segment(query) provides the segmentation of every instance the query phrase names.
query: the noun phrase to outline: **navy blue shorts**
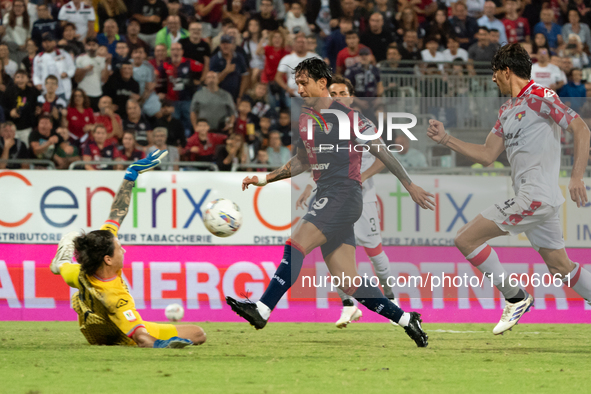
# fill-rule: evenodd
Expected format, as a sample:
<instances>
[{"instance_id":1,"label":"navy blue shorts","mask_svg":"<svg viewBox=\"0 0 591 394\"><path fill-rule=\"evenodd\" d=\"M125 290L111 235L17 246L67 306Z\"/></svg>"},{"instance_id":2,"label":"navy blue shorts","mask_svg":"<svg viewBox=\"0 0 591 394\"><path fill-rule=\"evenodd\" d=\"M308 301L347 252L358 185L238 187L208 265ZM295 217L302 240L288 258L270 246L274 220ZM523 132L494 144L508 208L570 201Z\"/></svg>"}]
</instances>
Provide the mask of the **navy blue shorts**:
<instances>
[{"instance_id":1,"label":"navy blue shorts","mask_svg":"<svg viewBox=\"0 0 591 394\"><path fill-rule=\"evenodd\" d=\"M325 258L344 243L356 247L354 229L354 223L360 218L363 207L362 190L361 186L357 181L351 180L347 180L336 184L326 185L319 185L314 199L310 204L308 212L303 219L315 225L327 238L327 242L320 247Z\"/></svg>"}]
</instances>

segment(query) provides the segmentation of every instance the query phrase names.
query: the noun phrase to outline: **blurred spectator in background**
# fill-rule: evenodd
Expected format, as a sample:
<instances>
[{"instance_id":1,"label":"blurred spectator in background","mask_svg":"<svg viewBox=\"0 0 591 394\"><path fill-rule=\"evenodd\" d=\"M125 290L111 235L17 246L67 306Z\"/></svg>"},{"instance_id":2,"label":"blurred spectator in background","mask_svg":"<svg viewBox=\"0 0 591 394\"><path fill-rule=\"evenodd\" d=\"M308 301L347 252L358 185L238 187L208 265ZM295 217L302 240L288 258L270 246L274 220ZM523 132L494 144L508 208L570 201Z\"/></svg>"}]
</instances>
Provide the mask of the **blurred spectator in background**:
<instances>
[{"instance_id":1,"label":"blurred spectator in background","mask_svg":"<svg viewBox=\"0 0 591 394\"><path fill-rule=\"evenodd\" d=\"M447 13L445 9L438 9L435 13L433 20L427 25L426 30L426 36L434 36L438 38L440 48L447 48L447 41L450 36L455 35L455 33L447 17Z\"/></svg>"},{"instance_id":2,"label":"blurred spectator in background","mask_svg":"<svg viewBox=\"0 0 591 394\"><path fill-rule=\"evenodd\" d=\"M530 26L528 20L518 14L518 4L516 0L505 0L505 17L502 21L505 27L506 34L508 43L525 42L530 42Z\"/></svg>"},{"instance_id":3,"label":"blurred spectator in background","mask_svg":"<svg viewBox=\"0 0 591 394\"><path fill-rule=\"evenodd\" d=\"M254 118L255 125L258 126L259 121L261 117L267 115L274 115L275 113L274 109L269 105L267 96L268 90L268 85L261 82L257 82L254 87L245 98L249 100L252 108L251 113Z\"/></svg>"},{"instance_id":4,"label":"blurred spectator in background","mask_svg":"<svg viewBox=\"0 0 591 394\"><path fill-rule=\"evenodd\" d=\"M347 47L340 51L337 57L337 74L344 74L345 70L351 67L360 61L359 54L359 50L362 48L366 48L369 50L366 46L360 43L359 36L357 32L351 31L346 34L346 39Z\"/></svg>"},{"instance_id":5,"label":"blurred spectator in background","mask_svg":"<svg viewBox=\"0 0 591 394\"><path fill-rule=\"evenodd\" d=\"M568 9L568 22L562 28L562 37L566 40L572 34L576 34L580 39L582 44L589 46L591 45L591 32L589 27L586 23L582 23L580 14L577 9Z\"/></svg>"},{"instance_id":6,"label":"blurred spectator in background","mask_svg":"<svg viewBox=\"0 0 591 394\"><path fill-rule=\"evenodd\" d=\"M96 18L93 6L90 6L81 0L73 0L61 7L58 16L58 20L69 22L75 25L78 35L77 39L82 42L87 38L95 37L94 22Z\"/></svg>"},{"instance_id":7,"label":"blurred spectator in background","mask_svg":"<svg viewBox=\"0 0 591 394\"><path fill-rule=\"evenodd\" d=\"M154 151L159 150L168 150L168 155L162 160L162 164L159 166L159 170L166 171L179 171L179 165L166 165L166 163L176 162L180 161L179 152L176 147L167 144L168 134L167 129L162 127L156 127L153 131L153 137L154 145L149 148L147 152L148 154Z\"/></svg>"},{"instance_id":8,"label":"blurred spectator in background","mask_svg":"<svg viewBox=\"0 0 591 394\"><path fill-rule=\"evenodd\" d=\"M86 53L79 56L75 59L76 70L74 76L74 81L77 82L79 88L85 91L90 101L91 106L94 110L98 110L98 102L102 94L102 84L106 82L109 76L109 71L105 57L97 56L97 52L99 47L98 43L96 39L88 39L85 45Z\"/></svg>"},{"instance_id":9,"label":"blurred spectator in background","mask_svg":"<svg viewBox=\"0 0 591 394\"><path fill-rule=\"evenodd\" d=\"M279 31L270 31L272 32L263 31L263 40L259 41L259 44L257 48L256 54L260 56L264 54L264 68L261 74L261 82L269 84L268 83L274 82L278 66L282 58L289 54L289 52L286 48L286 40L283 34Z\"/></svg>"},{"instance_id":10,"label":"blurred spectator in background","mask_svg":"<svg viewBox=\"0 0 591 394\"><path fill-rule=\"evenodd\" d=\"M40 94L37 98L37 107L35 113L36 116L41 115L49 116L53 122L54 128L58 126L62 125L62 120L66 125L67 110L68 102L62 97L58 97L56 93L58 86L58 78L53 75L48 75L44 83L46 94Z\"/></svg>"},{"instance_id":11,"label":"blurred spectator in background","mask_svg":"<svg viewBox=\"0 0 591 394\"><path fill-rule=\"evenodd\" d=\"M18 64L14 60L10 59L10 54L8 46L3 42L0 46L0 60L4 67L4 71L13 79L15 74L18 69Z\"/></svg>"},{"instance_id":12,"label":"blurred spectator in background","mask_svg":"<svg viewBox=\"0 0 591 394\"><path fill-rule=\"evenodd\" d=\"M0 125L0 160L25 159L29 158L27 145L23 141L16 137L16 127L11 121ZM9 164L5 162L0 162L0 170L5 169L26 169L30 166L26 163L20 164Z\"/></svg>"},{"instance_id":13,"label":"blurred spectator in background","mask_svg":"<svg viewBox=\"0 0 591 394\"><path fill-rule=\"evenodd\" d=\"M5 27L4 35L2 40L9 48L11 58L18 64L27 54L25 46L27 38L28 38L34 21L31 20L24 0L14 0L10 9L4 16L2 25Z\"/></svg>"},{"instance_id":14,"label":"blurred spectator in background","mask_svg":"<svg viewBox=\"0 0 591 394\"><path fill-rule=\"evenodd\" d=\"M201 0L194 3L196 14L201 19L203 28L203 36L207 38L215 36L219 32L223 14L223 8L227 0Z\"/></svg>"},{"instance_id":15,"label":"blurred spectator in background","mask_svg":"<svg viewBox=\"0 0 591 394\"><path fill-rule=\"evenodd\" d=\"M345 18L341 18L338 25L338 29L332 31L330 35L326 41L325 57L329 60L329 64L332 68L334 73L336 70L336 66L338 53L347 46L346 41L345 34L353 30L353 22L349 19Z\"/></svg>"},{"instance_id":16,"label":"blurred spectator in background","mask_svg":"<svg viewBox=\"0 0 591 394\"><path fill-rule=\"evenodd\" d=\"M387 59L381 62L377 65L381 71L385 71L388 69L396 70L399 66L399 62L402 58L399 50L396 44L392 44L388 47L387 54Z\"/></svg>"},{"instance_id":17,"label":"blurred spectator in background","mask_svg":"<svg viewBox=\"0 0 591 394\"><path fill-rule=\"evenodd\" d=\"M314 57L321 58L315 53L307 51L307 40L303 34L298 34L294 40L292 53L283 57L280 62L275 77L275 83L285 91L285 98L286 96L288 101L290 97L299 97L297 85L295 82L295 75L293 71L300 62L306 59ZM275 103L270 103L272 106L275 105ZM285 103L289 105L291 103Z\"/></svg>"},{"instance_id":18,"label":"blurred spectator in background","mask_svg":"<svg viewBox=\"0 0 591 394\"><path fill-rule=\"evenodd\" d=\"M167 52L170 57L171 54L171 45L178 42L180 40L189 37L189 32L181 27L180 17L175 15L168 15L166 27L163 27L157 34L155 43L157 45L161 44L167 46Z\"/></svg>"},{"instance_id":19,"label":"blurred spectator in background","mask_svg":"<svg viewBox=\"0 0 591 394\"><path fill-rule=\"evenodd\" d=\"M570 59L574 67L579 68L583 68L589 66L589 60L587 54L583 51L583 46L578 35L571 33L567 38L567 42L565 48L559 51L559 55L565 60Z\"/></svg>"},{"instance_id":20,"label":"blurred spectator in background","mask_svg":"<svg viewBox=\"0 0 591 394\"><path fill-rule=\"evenodd\" d=\"M261 149L265 149L268 147L271 128L272 123L270 118L268 116L264 116L260 118L259 123L258 137L261 142Z\"/></svg>"},{"instance_id":21,"label":"blurred spectator in background","mask_svg":"<svg viewBox=\"0 0 591 394\"><path fill-rule=\"evenodd\" d=\"M532 65L531 78L537 83L545 87L552 89L556 91L562 87L567 81L563 79L560 68L550 63L549 52L547 48L540 48L537 54L538 62Z\"/></svg>"},{"instance_id":22,"label":"blurred spectator in background","mask_svg":"<svg viewBox=\"0 0 591 394\"><path fill-rule=\"evenodd\" d=\"M105 21L111 19L115 21L118 27L118 32L125 35L128 16L128 10L123 0L99 0L96 8L98 19L99 33L103 32Z\"/></svg>"},{"instance_id":23,"label":"blurred spectator in background","mask_svg":"<svg viewBox=\"0 0 591 394\"><path fill-rule=\"evenodd\" d=\"M210 70L218 73L219 87L230 93L234 100L242 95L249 83L248 67L245 58L235 50L234 38L228 34L221 37L220 51L212 56L210 63Z\"/></svg>"},{"instance_id":24,"label":"blurred spectator in background","mask_svg":"<svg viewBox=\"0 0 591 394\"><path fill-rule=\"evenodd\" d=\"M178 41L182 45L183 51L183 56L188 59L191 59L200 63L203 64L203 71L200 79L202 82L205 78L205 74L209 71L209 65L211 54L210 45L201 38L202 30L202 25L198 22L192 22L189 26L189 36Z\"/></svg>"},{"instance_id":25,"label":"blurred spectator in background","mask_svg":"<svg viewBox=\"0 0 591 394\"><path fill-rule=\"evenodd\" d=\"M28 39L26 43L27 56L22 59L20 66L20 68L26 70L28 74L30 79L32 80L33 68L33 61L39 49L36 44L34 40Z\"/></svg>"},{"instance_id":26,"label":"blurred spectator in background","mask_svg":"<svg viewBox=\"0 0 591 394\"><path fill-rule=\"evenodd\" d=\"M141 39L139 38L139 34L141 26L139 21L133 17L128 20L126 35L122 38L128 45L130 51L133 51L136 47L142 46L146 53L151 53L151 49L149 45Z\"/></svg>"},{"instance_id":27,"label":"blurred spectator in background","mask_svg":"<svg viewBox=\"0 0 591 394\"><path fill-rule=\"evenodd\" d=\"M153 67L155 71L156 81L155 90L158 95L160 99L164 98L167 92L167 85L168 77L164 69L164 63L167 59L166 48L164 45L157 45L154 50L154 57L148 61Z\"/></svg>"},{"instance_id":28,"label":"blurred spectator in background","mask_svg":"<svg viewBox=\"0 0 591 394\"><path fill-rule=\"evenodd\" d=\"M162 101L162 107L160 112L161 116L157 121L156 126L165 128L167 131L167 144L178 148L181 156L183 155L183 149L186 145L186 133L182 122L174 117L175 108L173 103L169 100L166 99Z\"/></svg>"},{"instance_id":29,"label":"blurred spectator in background","mask_svg":"<svg viewBox=\"0 0 591 394\"><path fill-rule=\"evenodd\" d=\"M475 18L468 16L466 4L460 2L456 2L453 8L454 12L454 16L450 19L450 23L462 48L467 50L475 41L474 37L478 30L478 24Z\"/></svg>"},{"instance_id":30,"label":"blurred spectator in background","mask_svg":"<svg viewBox=\"0 0 591 394\"><path fill-rule=\"evenodd\" d=\"M369 17L369 29L361 36L360 41L361 43L369 48L373 54L376 62L379 62L386 59L386 54L389 43L396 41L392 32L384 29L384 19L382 13L376 12Z\"/></svg>"},{"instance_id":31,"label":"blurred spectator in background","mask_svg":"<svg viewBox=\"0 0 591 394\"><path fill-rule=\"evenodd\" d=\"M139 83L132 78L133 72L133 65L128 62L121 64L119 71L114 71L103 87L103 94L111 97L116 113L120 115L123 119L126 109L126 104L129 99L139 100L140 96L139 95L140 92Z\"/></svg>"},{"instance_id":32,"label":"blurred spectator in background","mask_svg":"<svg viewBox=\"0 0 591 394\"><path fill-rule=\"evenodd\" d=\"M461 58L465 62L467 62L469 57L468 51L460 47L459 43L454 35L450 35L448 39L447 44L447 49L442 52L444 58L446 62L451 62L457 58Z\"/></svg>"},{"instance_id":33,"label":"blurred spectator in background","mask_svg":"<svg viewBox=\"0 0 591 394\"><path fill-rule=\"evenodd\" d=\"M394 32L395 28L394 23L396 13L398 6L398 1L394 2L389 0L375 0L375 4L373 10L374 13L379 13L382 15L385 29Z\"/></svg>"},{"instance_id":34,"label":"blurred spectator in background","mask_svg":"<svg viewBox=\"0 0 591 394\"><path fill-rule=\"evenodd\" d=\"M130 62L130 54L129 47L126 42L122 41L118 41L116 45L115 50L115 54L112 55L111 61L112 65L111 66L112 70L116 70L120 68L121 64ZM100 50L104 50L106 48L101 46Z\"/></svg>"},{"instance_id":35,"label":"blurred spectator in background","mask_svg":"<svg viewBox=\"0 0 591 394\"><path fill-rule=\"evenodd\" d=\"M34 40L37 47L41 47L42 41L42 35L47 32L51 33L56 37L61 37L61 31L60 22L54 19L49 11L48 4L42 3L37 6L38 19L33 24L31 34L31 38Z\"/></svg>"},{"instance_id":36,"label":"blurred spectator in background","mask_svg":"<svg viewBox=\"0 0 591 394\"><path fill-rule=\"evenodd\" d=\"M123 130L135 130L135 139L139 149L146 152L148 146L152 145L152 128L149 122L142 113L138 102L132 98L127 101L126 111L126 115L123 121Z\"/></svg>"},{"instance_id":37,"label":"blurred spectator in background","mask_svg":"<svg viewBox=\"0 0 591 394\"><path fill-rule=\"evenodd\" d=\"M220 171L231 171L233 164L246 164L248 161L248 157L246 147L244 143L244 139L241 135L235 134L230 134L226 140L226 144L217 147L215 157L215 161Z\"/></svg>"},{"instance_id":38,"label":"blurred spectator in background","mask_svg":"<svg viewBox=\"0 0 591 394\"><path fill-rule=\"evenodd\" d=\"M156 34L162 29L163 23L168 16L168 8L165 2L161 0L136 0L133 5L131 12L132 16L140 22L140 32L138 37L145 42L152 48L155 48Z\"/></svg>"},{"instance_id":39,"label":"blurred spectator in background","mask_svg":"<svg viewBox=\"0 0 591 394\"><path fill-rule=\"evenodd\" d=\"M371 54L369 48L361 48L359 52L360 58L360 62L346 70L344 76L349 79L355 88L356 96L359 97L382 97L384 89L380 76L379 69L371 63ZM435 46L437 46L437 42L435 40Z\"/></svg>"},{"instance_id":40,"label":"blurred spectator in background","mask_svg":"<svg viewBox=\"0 0 591 394\"><path fill-rule=\"evenodd\" d=\"M256 164L266 165L270 165L269 160L269 156L266 149L259 149L256 154L256 158L254 162ZM270 170L267 168L256 168L255 171L260 172L266 172Z\"/></svg>"},{"instance_id":41,"label":"blurred spectator in background","mask_svg":"<svg viewBox=\"0 0 591 394\"><path fill-rule=\"evenodd\" d=\"M140 97L139 102L142 107L142 111L149 117L156 115L160 111L161 107L160 101L155 91L155 71L151 64L146 61L146 54L143 47L139 46L132 51L133 69L133 79L137 81L140 89L139 93Z\"/></svg>"},{"instance_id":42,"label":"blurred spectator in background","mask_svg":"<svg viewBox=\"0 0 591 394\"><path fill-rule=\"evenodd\" d=\"M272 4L273 12L276 18L280 20L285 18L286 12L285 13L286 6L285 8L285 3L287 3L282 0L272 0ZM262 0L256 0L256 10L260 10L262 6ZM250 13L255 12L253 11L249 11ZM249 0L248 3L252 3ZM289 7L289 2L288 5Z\"/></svg>"},{"instance_id":43,"label":"blurred spectator in background","mask_svg":"<svg viewBox=\"0 0 591 394\"><path fill-rule=\"evenodd\" d=\"M242 47L247 55L248 64L251 71L251 85L260 80L261 73L265 66L264 45L266 40L263 37L258 20L254 19L248 20L247 30L244 34L245 39L242 44ZM256 50L260 48L264 49L262 53Z\"/></svg>"},{"instance_id":44,"label":"blurred spectator in background","mask_svg":"<svg viewBox=\"0 0 591 394\"><path fill-rule=\"evenodd\" d=\"M56 40L51 33L45 33L43 37L43 47L44 51L36 55L33 66L33 84L41 91L45 92L43 85L48 75L55 75L58 79L58 87L56 94L69 101L71 95L72 83L71 79L74 75L75 71L75 67L74 62L70 54L62 50L56 49Z\"/></svg>"},{"instance_id":45,"label":"blurred spectator in background","mask_svg":"<svg viewBox=\"0 0 591 394\"><path fill-rule=\"evenodd\" d=\"M285 108L280 111L278 121L274 128L275 131L279 131L281 135L281 142L284 146L289 147L292 143L292 134L291 113L291 109Z\"/></svg>"},{"instance_id":46,"label":"blurred spectator in background","mask_svg":"<svg viewBox=\"0 0 591 394\"><path fill-rule=\"evenodd\" d=\"M103 33L99 33L96 38L96 40L100 46L105 46L110 54L114 56L116 48L118 42L124 41L119 34L119 29L117 24L114 19L109 19L105 21L104 26Z\"/></svg>"},{"instance_id":47,"label":"blurred spectator in background","mask_svg":"<svg viewBox=\"0 0 591 394\"><path fill-rule=\"evenodd\" d=\"M105 127L99 123L93 126L92 135L92 139L85 146L83 152L83 160L87 162L90 161L121 160L121 156L120 152L115 145L107 143L107 133ZM112 169L112 166L97 164L85 164L85 170L101 170Z\"/></svg>"},{"instance_id":48,"label":"blurred spectator in background","mask_svg":"<svg viewBox=\"0 0 591 394\"><path fill-rule=\"evenodd\" d=\"M122 146L120 149L120 156L123 161L136 161L144 158L145 154L140 150L136 149L136 142L134 132L130 130L123 132L122 142Z\"/></svg>"},{"instance_id":49,"label":"blurred spectator in background","mask_svg":"<svg viewBox=\"0 0 591 394\"><path fill-rule=\"evenodd\" d=\"M196 161L213 162L217 147L225 142L226 136L224 135L210 132L210 126L205 118L200 118L196 120L195 132L187 141L186 150L189 161Z\"/></svg>"},{"instance_id":50,"label":"blurred spectator in background","mask_svg":"<svg viewBox=\"0 0 591 394\"><path fill-rule=\"evenodd\" d=\"M53 158L55 162L58 169L68 169L71 163L82 160L80 156L80 151L78 147L73 145L69 142L69 133L67 128L59 126L56 131L57 133L64 141L56 147L55 154Z\"/></svg>"},{"instance_id":51,"label":"blurred spectator in background","mask_svg":"<svg viewBox=\"0 0 591 394\"><path fill-rule=\"evenodd\" d=\"M246 24L248 18L248 14L243 11L243 0L227 0L228 7L227 5L228 10L223 10L223 19L227 18L231 20L238 29L239 31L243 31Z\"/></svg>"},{"instance_id":52,"label":"blurred spectator in background","mask_svg":"<svg viewBox=\"0 0 591 394\"><path fill-rule=\"evenodd\" d=\"M64 139L54 131L51 119L47 116L43 115L39 117L37 128L33 130L29 136L29 142L32 157L40 159L52 160L57 146L64 142Z\"/></svg>"},{"instance_id":53,"label":"blurred spectator in background","mask_svg":"<svg viewBox=\"0 0 591 394\"><path fill-rule=\"evenodd\" d=\"M405 32L411 31L416 32L419 39L422 39L425 35L425 30L420 26L419 21L418 15L411 5L405 5L396 16L397 20L396 25L396 33L400 36L404 36Z\"/></svg>"},{"instance_id":54,"label":"blurred spectator in background","mask_svg":"<svg viewBox=\"0 0 591 394\"><path fill-rule=\"evenodd\" d=\"M495 44L490 43L488 27L480 26L476 37L478 41L470 47L468 51L470 63L468 67L470 72L473 73L477 69L490 71L490 64L498 48ZM473 62L487 63L483 65L473 65Z\"/></svg>"},{"instance_id":55,"label":"blurred spectator in background","mask_svg":"<svg viewBox=\"0 0 591 394\"><path fill-rule=\"evenodd\" d=\"M78 88L73 91L73 93L67 109L67 113L68 129L70 133L70 137L78 144L83 144L91 134L95 122L94 113L91 107L89 98L83 90Z\"/></svg>"},{"instance_id":56,"label":"blurred spectator in background","mask_svg":"<svg viewBox=\"0 0 591 394\"><path fill-rule=\"evenodd\" d=\"M23 141L27 141L30 133L35 125L35 113L37 101L38 91L28 83L30 82L27 72L24 70L18 70L14 77L14 84L7 88L5 94L5 110L16 127L16 136Z\"/></svg>"},{"instance_id":57,"label":"blurred spectator in background","mask_svg":"<svg viewBox=\"0 0 591 394\"><path fill-rule=\"evenodd\" d=\"M501 46L501 41L500 34L499 30L495 29L490 29L489 35L491 44L493 44L498 48ZM502 45L505 45L506 43L505 41ZM530 45L532 45L529 43L525 43Z\"/></svg>"},{"instance_id":58,"label":"blurred spectator in background","mask_svg":"<svg viewBox=\"0 0 591 394\"><path fill-rule=\"evenodd\" d=\"M188 20L189 15L192 17L194 13L194 9L192 9L193 3L197 1L185 0L185 3L181 4L180 0L168 0L167 4L169 15L178 16L180 20L180 25L183 29L187 30L189 25Z\"/></svg>"},{"instance_id":59,"label":"blurred spectator in background","mask_svg":"<svg viewBox=\"0 0 591 394\"><path fill-rule=\"evenodd\" d=\"M506 44L508 42L505 30L505 26L502 21L501 21L495 17L496 11L496 5L494 1L489 0L484 2L483 11L484 15L479 19L477 21L478 25L486 27L490 30L495 29L499 32L499 38L498 43L502 45Z\"/></svg>"},{"instance_id":60,"label":"blurred spectator in background","mask_svg":"<svg viewBox=\"0 0 591 394\"><path fill-rule=\"evenodd\" d=\"M245 98L239 100L237 107L238 111L238 115L236 118L234 125L233 132L242 135L247 141L249 135L254 135L254 118L251 113L252 106L249 100Z\"/></svg>"},{"instance_id":61,"label":"blurred spectator in background","mask_svg":"<svg viewBox=\"0 0 591 394\"><path fill-rule=\"evenodd\" d=\"M553 22L554 18L554 13L552 9L546 8L541 11L540 16L541 21L536 25L533 30L533 34L542 33L546 36L549 45L551 50L556 50L558 46L562 44L563 40L562 34L562 30L559 25Z\"/></svg>"},{"instance_id":62,"label":"blurred spectator in background","mask_svg":"<svg viewBox=\"0 0 591 394\"><path fill-rule=\"evenodd\" d=\"M282 145L281 140L281 133L278 131L271 131L269 138L269 146L267 149L268 158L268 162L271 166L275 166L279 167L287 163L291 158L291 154L288 148Z\"/></svg>"},{"instance_id":63,"label":"blurred spectator in background","mask_svg":"<svg viewBox=\"0 0 591 394\"><path fill-rule=\"evenodd\" d=\"M98 112L94 114L95 122L104 125L107 132L107 137L108 141L113 143L118 144L120 138L122 137L123 133L122 119L113 109L112 99L108 96L104 96L100 98L98 105Z\"/></svg>"},{"instance_id":64,"label":"blurred spectator in background","mask_svg":"<svg viewBox=\"0 0 591 394\"><path fill-rule=\"evenodd\" d=\"M421 52L421 57L424 62L435 62L439 64L437 66L440 71L443 71L444 67L442 62L446 60L443 53L438 51L439 44L437 38L434 36L429 36L424 41L424 48ZM359 91L356 85L356 90L359 97Z\"/></svg>"},{"instance_id":65,"label":"blurred spectator in background","mask_svg":"<svg viewBox=\"0 0 591 394\"><path fill-rule=\"evenodd\" d=\"M418 150L410 147L410 141L408 137L403 134L399 134L395 139L395 144L401 145L402 150L395 155L399 162L406 168L423 168L427 167L427 162L426 158L424 154Z\"/></svg>"},{"instance_id":66,"label":"blurred spectator in background","mask_svg":"<svg viewBox=\"0 0 591 394\"><path fill-rule=\"evenodd\" d=\"M216 72L211 71L206 74L205 86L194 94L191 104L191 122L194 129L196 128L198 118L205 118L212 129L221 132L229 132L233 126L234 117L236 110L232 96L226 91L219 88L218 83L218 76Z\"/></svg>"},{"instance_id":67,"label":"blurred spectator in background","mask_svg":"<svg viewBox=\"0 0 591 394\"><path fill-rule=\"evenodd\" d=\"M73 23L67 22L63 27L62 38L58 42L58 48L68 52L74 57L78 56L84 52L84 44L76 38L76 27Z\"/></svg>"},{"instance_id":68,"label":"blurred spectator in background","mask_svg":"<svg viewBox=\"0 0 591 394\"><path fill-rule=\"evenodd\" d=\"M419 42L418 37L416 32L412 31L408 31L404 33L402 45L399 47L399 51L402 57L402 60L416 61L420 61L422 59L421 55L421 51L419 47ZM411 68L414 66L404 65L404 67Z\"/></svg>"},{"instance_id":69,"label":"blurred spectator in background","mask_svg":"<svg viewBox=\"0 0 591 394\"><path fill-rule=\"evenodd\" d=\"M279 22L275 18L273 14L273 0L260 0L260 7L256 7L261 11L253 15L253 18L258 20L261 26L261 30L274 31L279 29Z\"/></svg>"},{"instance_id":70,"label":"blurred spectator in background","mask_svg":"<svg viewBox=\"0 0 591 394\"><path fill-rule=\"evenodd\" d=\"M303 33L307 36L311 34L311 31L306 19L306 18L303 14L303 10L302 6L298 1L294 1L286 15L284 26L290 34L295 35L299 33Z\"/></svg>"},{"instance_id":71,"label":"blurred spectator in background","mask_svg":"<svg viewBox=\"0 0 591 394\"><path fill-rule=\"evenodd\" d=\"M566 105L576 111L577 113L584 104L585 104L587 93L585 86L582 82L582 70L579 68L573 68L568 76L568 83L561 88L558 93Z\"/></svg>"}]
</instances>

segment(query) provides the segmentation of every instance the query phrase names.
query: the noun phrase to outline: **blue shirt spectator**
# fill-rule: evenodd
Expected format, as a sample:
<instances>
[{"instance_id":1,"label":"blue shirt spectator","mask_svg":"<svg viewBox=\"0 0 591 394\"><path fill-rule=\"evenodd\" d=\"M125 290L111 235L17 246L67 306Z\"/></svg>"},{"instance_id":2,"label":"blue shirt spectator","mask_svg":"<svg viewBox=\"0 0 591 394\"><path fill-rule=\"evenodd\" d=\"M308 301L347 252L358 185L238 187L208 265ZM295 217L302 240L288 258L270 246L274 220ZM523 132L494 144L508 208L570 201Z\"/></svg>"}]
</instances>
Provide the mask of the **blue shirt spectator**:
<instances>
[{"instance_id":1,"label":"blue shirt spectator","mask_svg":"<svg viewBox=\"0 0 591 394\"><path fill-rule=\"evenodd\" d=\"M545 35L548 42L549 47L554 50L556 49L562 40L562 29L558 24L551 22L554 17L554 13L552 9L548 8L541 11L540 17L541 21L535 25L533 32L534 37L537 33L541 33Z\"/></svg>"},{"instance_id":2,"label":"blue shirt spectator","mask_svg":"<svg viewBox=\"0 0 591 394\"><path fill-rule=\"evenodd\" d=\"M325 57L329 59L329 63L335 73L336 69L336 65L338 53L347 46L345 38L345 33L353 29L352 23L349 20L342 18L339 23L339 29L333 31L327 39L327 43L325 47Z\"/></svg>"},{"instance_id":3,"label":"blue shirt spectator","mask_svg":"<svg viewBox=\"0 0 591 394\"><path fill-rule=\"evenodd\" d=\"M499 44L503 45L508 42L507 39L505 27L503 23L499 19L495 18L496 6L493 1L486 1L483 8L484 14L482 17L477 20L478 25L486 27L490 30L494 29L499 31Z\"/></svg>"},{"instance_id":4,"label":"blue shirt spectator","mask_svg":"<svg viewBox=\"0 0 591 394\"><path fill-rule=\"evenodd\" d=\"M104 32L97 35L96 38L100 46L107 46L108 51L111 55L115 55L116 51L116 47L118 42L123 41L121 37L118 33L118 27L116 22L112 19L108 19L104 24L103 30Z\"/></svg>"},{"instance_id":5,"label":"blue shirt spectator","mask_svg":"<svg viewBox=\"0 0 591 394\"><path fill-rule=\"evenodd\" d=\"M239 53L233 50L233 36L225 35L221 37L220 51L211 57L210 66L210 70L218 73L219 81L219 87L230 93L235 101L243 93L248 81L248 68L245 58ZM231 64L236 65L232 71L226 70L227 63L227 59L231 59Z\"/></svg>"},{"instance_id":6,"label":"blue shirt spectator","mask_svg":"<svg viewBox=\"0 0 591 394\"><path fill-rule=\"evenodd\" d=\"M573 110L578 112L580 108L584 105L586 98L587 92L585 86L582 82L582 73L581 69L574 68L571 72L570 79L568 83L562 87L559 91L559 97L563 99L564 103L568 106L570 106Z\"/></svg>"}]
</instances>

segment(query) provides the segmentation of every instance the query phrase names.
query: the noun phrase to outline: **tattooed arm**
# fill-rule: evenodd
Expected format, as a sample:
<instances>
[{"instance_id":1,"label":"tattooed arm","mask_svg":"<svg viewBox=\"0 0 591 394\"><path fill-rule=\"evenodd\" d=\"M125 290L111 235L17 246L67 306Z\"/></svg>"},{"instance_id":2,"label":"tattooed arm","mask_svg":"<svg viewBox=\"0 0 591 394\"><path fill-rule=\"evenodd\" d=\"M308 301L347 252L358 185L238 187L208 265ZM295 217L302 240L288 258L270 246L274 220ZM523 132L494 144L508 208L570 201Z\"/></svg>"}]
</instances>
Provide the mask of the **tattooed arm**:
<instances>
[{"instance_id":1,"label":"tattooed arm","mask_svg":"<svg viewBox=\"0 0 591 394\"><path fill-rule=\"evenodd\" d=\"M130 203L132 190L134 186L135 182L124 179L122 184L113 201L110 212L109 219L121 224L128 212L129 207Z\"/></svg>"},{"instance_id":2,"label":"tattooed arm","mask_svg":"<svg viewBox=\"0 0 591 394\"><path fill-rule=\"evenodd\" d=\"M306 152L303 148L297 148L297 153L286 164L266 175L264 179L259 180L259 176L245 177L242 183L242 190L246 190L251 183L257 186L264 186L268 183L296 176L310 168L310 164L308 162Z\"/></svg>"}]
</instances>

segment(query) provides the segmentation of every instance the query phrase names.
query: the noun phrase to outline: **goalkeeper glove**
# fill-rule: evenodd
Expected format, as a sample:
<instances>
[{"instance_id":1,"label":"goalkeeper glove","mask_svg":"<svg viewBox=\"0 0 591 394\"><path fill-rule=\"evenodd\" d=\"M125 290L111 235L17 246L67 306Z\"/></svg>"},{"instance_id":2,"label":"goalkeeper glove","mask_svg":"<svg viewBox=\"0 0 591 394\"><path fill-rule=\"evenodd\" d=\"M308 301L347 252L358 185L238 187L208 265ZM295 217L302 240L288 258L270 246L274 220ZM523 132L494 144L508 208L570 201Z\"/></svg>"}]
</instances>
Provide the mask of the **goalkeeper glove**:
<instances>
[{"instance_id":1,"label":"goalkeeper glove","mask_svg":"<svg viewBox=\"0 0 591 394\"><path fill-rule=\"evenodd\" d=\"M146 158L139 160L128 167L125 174L124 179L131 181L135 181L139 174L146 172L151 170L160 164L163 158L168 154L168 150L156 150L151 153Z\"/></svg>"}]
</instances>

